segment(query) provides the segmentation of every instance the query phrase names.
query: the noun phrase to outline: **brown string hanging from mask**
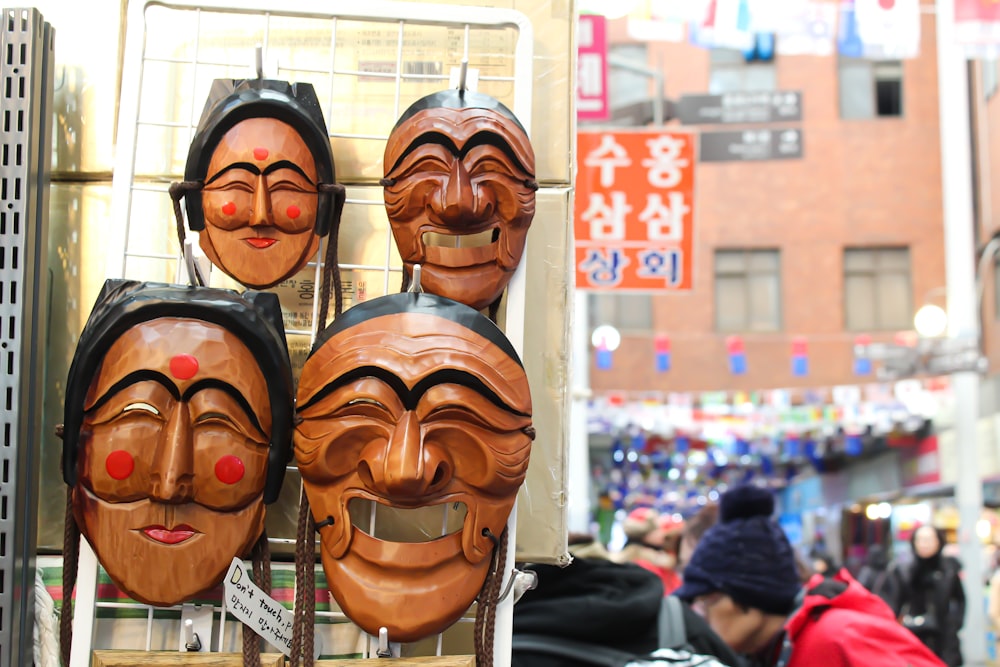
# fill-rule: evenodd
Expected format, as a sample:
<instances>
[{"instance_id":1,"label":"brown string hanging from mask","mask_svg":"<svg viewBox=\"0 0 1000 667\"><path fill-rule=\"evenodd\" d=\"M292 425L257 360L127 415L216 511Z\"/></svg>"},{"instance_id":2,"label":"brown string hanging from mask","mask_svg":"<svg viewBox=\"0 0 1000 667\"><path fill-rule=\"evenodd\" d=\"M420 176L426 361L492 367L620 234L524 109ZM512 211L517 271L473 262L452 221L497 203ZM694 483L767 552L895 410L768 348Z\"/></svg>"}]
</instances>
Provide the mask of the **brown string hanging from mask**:
<instances>
[{"instance_id":1,"label":"brown string hanging from mask","mask_svg":"<svg viewBox=\"0 0 1000 667\"><path fill-rule=\"evenodd\" d=\"M72 507L72 489L67 489L64 530L62 604L60 615L60 644L61 658L63 667L69 667L72 643L73 598L72 597L77 578L78 570L80 532L75 520Z\"/></svg>"}]
</instances>

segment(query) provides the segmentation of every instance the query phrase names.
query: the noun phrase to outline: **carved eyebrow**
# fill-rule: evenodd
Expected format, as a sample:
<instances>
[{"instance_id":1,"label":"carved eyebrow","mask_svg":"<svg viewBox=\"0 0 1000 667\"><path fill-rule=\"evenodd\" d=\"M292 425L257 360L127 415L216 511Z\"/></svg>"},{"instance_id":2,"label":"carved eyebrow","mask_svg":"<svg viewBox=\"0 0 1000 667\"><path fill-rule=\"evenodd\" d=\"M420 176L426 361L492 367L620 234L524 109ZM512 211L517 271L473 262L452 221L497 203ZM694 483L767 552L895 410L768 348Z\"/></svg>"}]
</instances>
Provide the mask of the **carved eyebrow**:
<instances>
[{"instance_id":1,"label":"carved eyebrow","mask_svg":"<svg viewBox=\"0 0 1000 667\"><path fill-rule=\"evenodd\" d=\"M234 169L240 169L248 171L255 175L260 175L261 173L260 169L254 164L247 162L235 162L224 167L205 182L205 186L209 185L227 172Z\"/></svg>"},{"instance_id":2,"label":"carved eyebrow","mask_svg":"<svg viewBox=\"0 0 1000 667\"><path fill-rule=\"evenodd\" d=\"M462 149L458 148L451 137L439 132L428 132L419 136L410 144L406 148L389 171L395 170L406 157L420 147L426 144L437 144L443 146L453 155L461 159L465 157L471 149L481 145L491 145L501 150L520 170L533 176L529 170L524 166L514 152L509 142L496 133L487 131L481 131L476 133L465 142Z\"/></svg>"},{"instance_id":3,"label":"carved eyebrow","mask_svg":"<svg viewBox=\"0 0 1000 667\"><path fill-rule=\"evenodd\" d=\"M311 185L316 185L298 165L288 160L280 160L269 165L262 171L255 165L248 162L235 162L224 167L205 182L205 186L209 185L219 178L229 170L240 169L247 171L255 175L268 175L280 169L291 169L299 174Z\"/></svg>"},{"instance_id":4,"label":"carved eyebrow","mask_svg":"<svg viewBox=\"0 0 1000 667\"><path fill-rule=\"evenodd\" d=\"M205 379L192 384L182 396L176 385L165 375L157 371L146 369L142 369L130 373L110 387L86 412L91 412L100 408L119 392L136 383L147 381L153 381L162 385L176 401L188 401L196 393L204 389L213 388L220 389L232 397L246 413L252 424L262 436L267 437L262 428L254 411L244 396L233 386L223 381L215 379Z\"/></svg>"},{"instance_id":5,"label":"carved eyebrow","mask_svg":"<svg viewBox=\"0 0 1000 667\"><path fill-rule=\"evenodd\" d=\"M162 385L171 395L176 400L180 400L180 394L178 389L172 381L165 375L157 371L146 369L140 369L129 374L111 386L87 411L88 412L96 410L103 406L115 395L131 385L147 381L153 381Z\"/></svg>"},{"instance_id":6,"label":"carved eyebrow","mask_svg":"<svg viewBox=\"0 0 1000 667\"><path fill-rule=\"evenodd\" d=\"M437 371L421 380L411 389L397 376L388 370L373 366L366 366L350 370L326 385L305 403L297 408L298 413L305 410L336 390L360 378L373 377L388 385L398 396L407 410L414 410L419 400L428 389L439 384L457 384L474 390L499 408L516 415L530 417L530 415L521 412L504 403L502 399L483 382L472 374L458 369L448 369Z\"/></svg>"},{"instance_id":7,"label":"carved eyebrow","mask_svg":"<svg viewBox=\"0 0 1000 667\"><path fill-rule=\"evenodd\" d=\"M280 160L269 165L263 170L263 175L268 175L273 172L282 169L291 169L299 174L311 185L316 185L305 173L300 166L288 160Z\"/></svg>"},{"instance_id":8,"label":"carved eyebrow","mask_svg":"<svg viewBox=\"0 0 1000 667\"><path fill-rule=\"evenodd\" d=\"M242 393L232 385L221 380L211 378L198 381L190 386L183 395L181 400L188 401L196 393L203 390L212 388L221 390L233 398L246 414L252 424L263 437L268 437L261 426L257 417L253 409Z\"/></svg>"}]
</instances>

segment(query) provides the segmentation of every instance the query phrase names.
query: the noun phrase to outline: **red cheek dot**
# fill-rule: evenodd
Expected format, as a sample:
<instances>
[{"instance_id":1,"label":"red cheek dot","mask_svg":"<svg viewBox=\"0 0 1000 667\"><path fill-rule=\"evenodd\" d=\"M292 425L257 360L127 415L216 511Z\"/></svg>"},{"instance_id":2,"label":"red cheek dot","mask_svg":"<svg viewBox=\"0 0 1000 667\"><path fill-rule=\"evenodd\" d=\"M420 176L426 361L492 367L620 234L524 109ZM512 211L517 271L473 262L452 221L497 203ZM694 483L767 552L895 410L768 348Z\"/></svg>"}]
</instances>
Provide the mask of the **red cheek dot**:
<instances>
[{"instance_id":1,"label":"red cheek dot","mask_svg":"<svg viewBox=\"0 0 1000 667\"><path fill-rule=\"evenodd\" d=\"M233 215L236 211L236 207L235 203L231 202L225 202L221 208L222 212L226 215L229 216Z\"/></svg>"},{"instance_id":2,"label":"red cheek dot","mask_svg":"<svg viewBox=\"0 0 1000 667\"><path fill-rule=\"evenodd\" d=\"M256 160L263 160L267 158L269 154L268 149L259 147L253 149L253 154Z\"/></svg>"},{"instance_id":3,"label":"red cheek dot","mask_svg":"<svg viewBox=\"0 0 1000 667\"><path fill-rule=\"evenodd\" d=\"M115 450L108 455L105 463L108 474L113 478L117 480L122 480L128 477L132 474L135 465L133 456L125 450Z\"/></svg>"},{"instance_id":4,"label":"red cheek dot","mask_svg":"<svg viewBox=\"0 0 1000 667\"><path fill-rule=\"evenodd\" d=\"M170 359L169 366L172 376L178 379L189 379L197 373L199 366L198 360L194 356L187 354L179 354Z\"/></svg>"},{"instance_id":5,"label":"red cheek dot","mask_svg":"<svg viewBox=\"0 0 1000 667\"><path fill-rule=\"evenodd\" d=\"M234 484L240 481L244 477L245 471L245 467L243 461L238 457L231 455L223 455L217 462L215 466L215 473L218 479L226 484Z\"/></svg>"},{"instance_id":6,"label":"red cheek dot","mask_svg":"<svg viewBox=\"0 0 1000 667\"><path fill-rule=\"evenodd\" d=\"M296 219L301 215L301 211L299 207L293 204L287 207L286 212L287 216L291 219Z\"/></svg>"}]
</instances>

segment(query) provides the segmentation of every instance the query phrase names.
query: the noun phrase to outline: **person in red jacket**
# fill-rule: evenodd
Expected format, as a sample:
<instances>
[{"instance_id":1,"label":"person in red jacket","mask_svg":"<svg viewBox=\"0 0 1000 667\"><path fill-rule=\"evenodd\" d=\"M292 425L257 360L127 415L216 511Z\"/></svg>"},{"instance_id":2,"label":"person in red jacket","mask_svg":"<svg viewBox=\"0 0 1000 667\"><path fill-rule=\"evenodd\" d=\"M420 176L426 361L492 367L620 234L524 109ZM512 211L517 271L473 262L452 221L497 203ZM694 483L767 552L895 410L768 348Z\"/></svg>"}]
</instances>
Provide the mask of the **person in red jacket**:
<instances>
[{"instance_id":1,"label":"person in red jacket","mask_svg":"<svg viewBox=\"0 0 1000 667\"><path fill-rule=\"evenodd\" d=\"M664 594L668 595L681 585L681 577L676 573L677 554L683 522L674 519L669 515L661 515L653 508L642 507L631 510L623 523L623 529L628 540L623 549L614 556L613 560L620 563L634 563L658 575L664 585Z\"/></svg>"},{"instance_id":2,"label":"person in red jacket","mask_svg":"<svg viewBox=\"0 0 1000 667\"><path fill-rule=\"evenodd\" d=\"M721 497L719 522L706 532L684 570L684 584L674 594L690 602L704 616L713 630L734 650L749 656L754 667L858 667L876 665L883 667L943 667L944 663L896 621L894 613L882 599L866 590L843 569L831 576L814 575L803 588L798 576L794 554L786 536L772 516L775 507L771 491L747 484L730 490Z\"/></svg>"}]
</instances>

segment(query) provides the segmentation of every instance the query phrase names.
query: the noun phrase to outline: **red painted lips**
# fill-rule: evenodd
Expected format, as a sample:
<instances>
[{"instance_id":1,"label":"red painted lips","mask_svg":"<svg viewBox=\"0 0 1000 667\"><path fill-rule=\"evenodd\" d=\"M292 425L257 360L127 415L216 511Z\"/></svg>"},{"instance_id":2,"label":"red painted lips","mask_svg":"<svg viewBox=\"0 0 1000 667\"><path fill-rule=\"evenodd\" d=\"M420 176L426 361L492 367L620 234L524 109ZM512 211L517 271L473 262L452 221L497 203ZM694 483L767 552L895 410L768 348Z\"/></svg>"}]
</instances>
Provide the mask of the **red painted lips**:
<instances>
[{"instance_id":1,"label":"red painted lips","mask_svg":"<svg viewBox=\"0 0 1000 667\"><path fill-rule=\"evenodd\" d=\"M181 543L194 536L197 532L191 527L187 525L179 525L172 529L168 529L162 526L149 526L142 529L142 532L151 539L157 542L170 545Z\"/></svg>"},{"instance_id":2,"label":"red painted lips","mask_svg":"<svg viewBox=\"0 0 1000 667\"><path fill-rule=\"evenodd\" d=\"M254 237L245 239L248 244L255 248L260 249L264 249L269 247L278 241L276 239Z\"/></svg>"}]
</instances>

